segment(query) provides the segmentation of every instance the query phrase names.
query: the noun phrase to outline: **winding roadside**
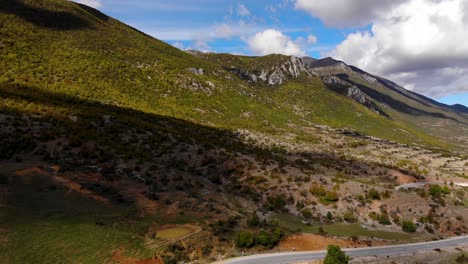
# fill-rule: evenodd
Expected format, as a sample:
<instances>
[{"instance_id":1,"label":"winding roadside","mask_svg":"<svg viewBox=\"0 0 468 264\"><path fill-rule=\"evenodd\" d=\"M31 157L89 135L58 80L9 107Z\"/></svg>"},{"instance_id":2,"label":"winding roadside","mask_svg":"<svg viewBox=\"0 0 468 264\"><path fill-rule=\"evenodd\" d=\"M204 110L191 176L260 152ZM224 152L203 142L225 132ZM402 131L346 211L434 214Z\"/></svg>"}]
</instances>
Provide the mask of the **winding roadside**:
<instances>
[{"instance_id":1,"label":"winding roadside","mask_svg":"<svg viewBox=\"0 0 468 264\"><path fill-rule=\"evenodd\" d=\"M468 235L466 235L447 239L435 241L398 245L349 249L344 249L348 255L352 257L375 256L384 256L410 254L418 251L439 249L467 244L468 246ZM304 262L323 259L326 254L326 250L320 251L296 252L291 252L267 254L263 254L234 258L216 262L216 264L282 264Z\"/></svg>"}]
</instances>

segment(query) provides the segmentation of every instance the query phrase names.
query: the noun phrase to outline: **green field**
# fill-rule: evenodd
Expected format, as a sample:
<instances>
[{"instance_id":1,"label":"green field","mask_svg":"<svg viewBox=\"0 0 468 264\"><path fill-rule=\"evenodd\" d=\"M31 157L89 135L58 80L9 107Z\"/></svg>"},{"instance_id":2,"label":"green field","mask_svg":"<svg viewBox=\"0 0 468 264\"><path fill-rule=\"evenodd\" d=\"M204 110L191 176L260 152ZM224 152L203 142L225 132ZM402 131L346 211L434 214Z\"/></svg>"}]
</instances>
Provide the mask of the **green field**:
<instances>
[{"instance_id":1,"label":"green field","mask_svg":"<svg viewBox=\"0 0 468 264\"><path fill-rule=\"evenodd\" d=\"M49 178L38 176L26 179L15 176L10 179L9 187L12 191L7 198L7 203L0 208L0 227L4 230L0 235L6 243L0 243L0 258L8 263L102 263L109 259L115 249L123 248L126 255L142 259L153 256L154 251L144 247L144 236L152 222L158 219L137 218L138 212L130 207L110 206L102 205L77 193L66 190L51 182Z\"/></svg>"},{"instance_id":2,"label":"green field","mask_svg":"<svg viewBox=\"0 0 468 264\"><path fill-rule=\"evenodd\" d=\"M186 227L175 227L173 228L168 228L160 230L157 231L157 237L163 239L175 239L183 237L188 235L194 232L194 230L190 228Z\"/></svg>"},{"instance_id":3,"label":"green field","mask_svg":"<svg viewBox=\"0 0 468 264\"><path fill-rule=\"evenodd\" d=\"M419 234L409 234L401 232L396 232L372 230L365 229L360 224L356 223L349 224L345 223L341 223L325 225L312 225L304 224L300 218L292 215L280 214L276 214L272 219L277 219L280 224L291 231L318 234L321 226L328 235L340 237L359 236L384 239L394 241L399 243L423 241L428 239L427 235Z\"/></svg>"}]
</instances>

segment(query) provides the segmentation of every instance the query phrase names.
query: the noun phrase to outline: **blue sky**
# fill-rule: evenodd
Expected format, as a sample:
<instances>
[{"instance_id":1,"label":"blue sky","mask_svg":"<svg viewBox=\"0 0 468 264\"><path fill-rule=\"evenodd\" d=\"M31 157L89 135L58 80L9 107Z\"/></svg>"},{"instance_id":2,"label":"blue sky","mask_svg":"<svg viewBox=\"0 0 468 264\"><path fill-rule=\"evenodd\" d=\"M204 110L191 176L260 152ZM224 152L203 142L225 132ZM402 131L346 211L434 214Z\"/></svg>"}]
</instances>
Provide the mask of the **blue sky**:
<instances>
[{"instance_id":1,"label":"blue sky","mask_svg":"<svg viewBox=\"0 0 468 264\"><path fill-rule=\"evenodd\" d=\"M270 1L263 0L255 1L232 1L228 0L174 1L170 2L162 1L139 0L134 3L130 1L104 1L100 9L108 14L121 20L157 38L184 48L191 48L209 51L233 53L251 55L257 55L251 51L243 38L247 38L256 33L268 29L275 29L287 35L294 41L300 37L306 38L310 35L317 36L317 42L312 45L303 44L302 47L310 57L321 57L321 52L330 51L339 43L344 40L346 36L351 30L325 27L319 19L312 17L305 12L295 9L293 2L284 0ZM213 30L224 25L234 28L237 27L245 32L235 32L233 36L227 37L216 34Z\"/></svg>"},{"instance_id":2,"label":"blue sky","mask_svg":"<svg viewBox=\"0 0 468 264\"><path fill-rule=\"evenodd\" d=\"M352 0L259 0L253 1L219 0L79 0L81 2L97 8L107 14L144 32L179 48L249 55L263 55L271 53L278 53L319 58L327 56L332 56L370 72L393 80L406 88L448 104L460 103L468 106L468 44L468 5L465 0L384 0L374 1ZM434 17L441 17L440 22L434 22Z\"/></svg>"}]
</instances>

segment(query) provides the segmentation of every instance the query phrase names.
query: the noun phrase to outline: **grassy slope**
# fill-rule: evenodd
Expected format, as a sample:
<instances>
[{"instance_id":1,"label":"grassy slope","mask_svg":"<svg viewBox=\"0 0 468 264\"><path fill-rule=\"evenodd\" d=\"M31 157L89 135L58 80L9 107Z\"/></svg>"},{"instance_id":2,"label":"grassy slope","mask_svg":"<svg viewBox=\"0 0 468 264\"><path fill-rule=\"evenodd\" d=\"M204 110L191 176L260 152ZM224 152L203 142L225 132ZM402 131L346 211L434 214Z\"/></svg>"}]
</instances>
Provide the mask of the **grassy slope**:
<instances>
[{"instance_id":1,"label":"grassy slope","mask_svg":"<svg viewBox=\"0 0 468 264\"><path fill-rule=\"evenodd\" d=\"M249 70L269 68L288 59L284 56L274 55L258 58L227 55L207 55L205 59L197 58L143 34L95 11L73 3L55 0L25 1L30 8L51 10L66 13L66 20L75 17L80 19L79 27L57 28L56 24L62 23L61 16L53 23L39 26L23 9L13 11L7 8L0 17L0 22L3 26L0 34L3 46L0 63L0 83L5 87L26 86L70 96L104 102L150 113L172 116L204 124L231 129L241 127L271 132L271 127L284 128L287 121L301 124L300 120L323 123L337 127L347 127L375 136L409 143L420 137L426 144L446 147L446 145L420 131L413 131L405 122L390 122L345 98L323 88L321 82L315 79L299 79L275 89L246 83L239 86L240 79L222 69L230 65ZM189 84L195 81L204 85L210 79L216 86L210 97L202 92L194 92L177 83ZM291 106L298 105L312 113L304 117L296 115ZM203 68L206 74L202 76L196 76L187 71L191 67ZM31 110L23 105L13 106L19 102L6 101L4 105L18 109L23 108L25 112ZM248 91L258 96L252 97L241 94L241 90ZM243 117L244 112L254 112L253 118ZM409 138L399 127L412 132ZM58 111L59 106L47 112ZM233 80L224 79L229 74ZM19 6L14 0L12 6ZM213 72L220 72L217 77Z\"/></svg>"}]
</instances>

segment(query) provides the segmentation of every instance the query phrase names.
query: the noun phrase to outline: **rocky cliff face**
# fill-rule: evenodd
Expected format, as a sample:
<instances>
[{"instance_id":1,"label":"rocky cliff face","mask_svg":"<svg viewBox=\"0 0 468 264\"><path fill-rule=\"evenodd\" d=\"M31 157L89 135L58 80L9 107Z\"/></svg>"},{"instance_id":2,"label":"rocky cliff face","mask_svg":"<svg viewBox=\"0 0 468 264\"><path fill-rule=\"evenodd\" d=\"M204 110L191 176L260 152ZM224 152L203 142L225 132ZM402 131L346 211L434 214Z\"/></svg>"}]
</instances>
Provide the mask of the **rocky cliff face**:
<instances>
[{"instance_id":1,"label":"rocky cliff face","mask_svg":"<svg viewBox=\"0 0 468 264\"><path fill-rule=\"evenodd\" d=\"M368 96L360 89L356 86L337 76L333 75L322 75L322 80L327 86L329 88L334 91L344 95L363 105L369 109L381 115L388 116L383 110L374 103L372 99Z\"/></svg>"},{"instance_id":2,"label":"rocky cliff face","mask_svg":"<svg viewBox=\"0 0 468 264\"><path fill-rule=\"evenodd\" d=\"M310 69L302 59L294 56L291 56L289 60L279 65L273 66L268 69L257 69L250 71L232 66L226 69L245 81L252 82L264 82L269 85L279 85L283 84L286 80L299 77L301 74L314 75L318 75Z\"/></svg>"}]
</instances>

